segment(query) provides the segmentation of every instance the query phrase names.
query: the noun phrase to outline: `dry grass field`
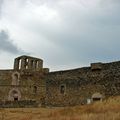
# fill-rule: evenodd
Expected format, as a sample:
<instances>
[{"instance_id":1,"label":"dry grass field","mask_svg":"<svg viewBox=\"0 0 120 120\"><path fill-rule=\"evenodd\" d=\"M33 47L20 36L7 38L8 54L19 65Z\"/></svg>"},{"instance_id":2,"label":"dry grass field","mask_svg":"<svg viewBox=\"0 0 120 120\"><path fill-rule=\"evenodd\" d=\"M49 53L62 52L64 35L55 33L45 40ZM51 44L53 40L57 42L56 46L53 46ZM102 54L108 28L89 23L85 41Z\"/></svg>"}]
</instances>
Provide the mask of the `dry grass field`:
<instances>
[{"instance_id":1,"label":"dry grass field","mask_svg":"<svg viewBox=\"0 0 120 120\"><path fill-rule=\"evenodd\" d=\"M89 105L79 106L75 107L59 108L18 108L12 109L14 108L6 109L0 109L0 120L120 120L120 97L113 97L103 102L99 102Z\"/></svg>"}]
</instances>

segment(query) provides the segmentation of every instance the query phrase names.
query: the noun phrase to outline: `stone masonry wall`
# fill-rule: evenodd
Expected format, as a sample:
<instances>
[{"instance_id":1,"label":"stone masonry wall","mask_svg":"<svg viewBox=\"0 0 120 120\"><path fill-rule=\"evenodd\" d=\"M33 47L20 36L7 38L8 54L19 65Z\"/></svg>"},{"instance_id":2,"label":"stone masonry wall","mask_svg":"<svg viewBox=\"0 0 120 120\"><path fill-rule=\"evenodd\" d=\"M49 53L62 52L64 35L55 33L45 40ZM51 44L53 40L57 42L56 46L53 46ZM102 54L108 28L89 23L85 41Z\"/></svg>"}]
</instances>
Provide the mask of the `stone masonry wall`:
<instances>
[{"instance_id":1,"label":"stone masonry wall","mask_svg":"<svg viewBox=\"0 0 120 120\"><path fill-rule=\"evenodd\" d=\"M101 64L93 65L92 63L92 70L91 67L81 68L72 70L64 71L53 72L49 73L46 77L46 91L47 89L46 96L46 103L50 106L68 106L73 105L82 104L86 103L87 99L90 99L94 93L99 93L103 95L103 97L107 97L115 95L120 95L120 62L115 62L111 63ZM65 87L65 94L61 93L61 86L64 85ZM98 65L98 70L97 68ZM101 67L99 66L101 65Z\"/></svg>"},{"instance_id":2,"label":"stone masonry wall","mask_svg":"<svg viewBox=\"0 0 120 120\"><path fill-rule=\"evenodd\" d=\"M7 70L1 70L0 73L0 101L13 101L12 95L12 91L18 92L17 95L18 93L17 97L18 95L18 100L22 101L25 100L30 100L37 101L41 104L45 102L44 101L46 94L46 83L44 79L43 78L44 74L43 71L31 71L27 70L23 71ZM18 74L18 78L19 77L17 82L13 79L15 79L14 76L15 75ZM15 94L16 96L16 93Z\"/></svg>"},{"instance_id":3,"label":"stone masonry wall","mask_svg":"<svg viewBox=\"0 0 120 120\"><path fill-rule=\"evenodd\" d=\"M86 104L88 99L90 99L97 95L102 95L103 98L106 98L110 96L120 95L120 61L116 62L108 63L92 63L90 67L87 67L70 70L63 71L49 72L49 69L41 67L43 66L43 62L42 60L27 56L22 56L15 59L14 69L8 70L0 70L0 105L1 107L3 102L6 107L8 107L14 105L18 107L19 105L25 108L25 104L28 103L31 107L30 102L34 106L40 106L44 105L49 106L71 106L83 104ZM15 101L19 101L19 103L17 102ZM33 68L35 69L30 69Z\"/></svg>"}]
</instances>

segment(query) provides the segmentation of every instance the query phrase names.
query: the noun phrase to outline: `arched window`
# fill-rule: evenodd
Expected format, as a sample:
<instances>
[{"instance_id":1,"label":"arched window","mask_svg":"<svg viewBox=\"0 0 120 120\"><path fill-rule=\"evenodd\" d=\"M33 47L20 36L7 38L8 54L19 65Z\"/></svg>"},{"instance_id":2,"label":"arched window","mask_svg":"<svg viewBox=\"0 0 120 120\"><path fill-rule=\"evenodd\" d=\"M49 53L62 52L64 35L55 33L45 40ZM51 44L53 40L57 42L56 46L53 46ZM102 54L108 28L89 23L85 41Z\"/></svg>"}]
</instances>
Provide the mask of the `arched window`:
<instances>
[{"instance_id":1,"label":"arched window","mask_svg":"<svg viewBox=\"0 0 120 120\"><path fill-rule=\"evenodd\" d=\"M28 61L29 61L27 57L25 60L25 69L28 69Z\"/></svg>"},{"instance_id":2,"label":"arched window","mask_svg":"<svg viewBox=\"0 0 120 120\"><path fill-rule=\"evenodd\" d=\"M21 69L21 58L19 61L19 69Z\"/></svg>"},{"instance_id":3,"label":"arched window","mask_svg":"<svg viewBox=\"0 0 120 120\"><path fill-rule=\"evenodd\" d=\"M19 85L19 74L18 73L14 73L12 76L12 85Z\"/></svg>"},{"instance_id":4,"label":"arched window","mask_svg":"<svg viewBox=\"0 0 120 120\"><path fill-rule=\"evenodd\" d=\"M14 74L15 79L18 80L18 74Z\"/></svg>"},{"instance_id":5,"label":"arched window","mask_svg":"<svg viewBox=\"0 0 120 120\"><path fill-rule=\"evenodd\" d=\"M61 94L65 94L66 88L67 87L63 84L64 85L60 85L60 92Z\"/></svg>"}]
</instances>

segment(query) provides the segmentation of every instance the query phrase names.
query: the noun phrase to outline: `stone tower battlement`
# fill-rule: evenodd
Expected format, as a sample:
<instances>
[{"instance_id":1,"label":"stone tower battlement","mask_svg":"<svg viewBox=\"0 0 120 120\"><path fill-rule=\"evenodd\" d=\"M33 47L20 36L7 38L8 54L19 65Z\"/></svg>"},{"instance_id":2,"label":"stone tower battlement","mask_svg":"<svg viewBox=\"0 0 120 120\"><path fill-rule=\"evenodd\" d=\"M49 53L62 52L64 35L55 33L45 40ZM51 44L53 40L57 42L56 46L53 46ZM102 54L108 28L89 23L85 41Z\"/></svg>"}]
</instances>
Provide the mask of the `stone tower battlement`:
<instances>
[{"instance_id":1,"label":"stone tower battlement","mask_svg":"<svg viewBox=\"0 0 120 120\"><path fill-rule=\"evenodd\" d=\"M24 55L16 58L15 57L14 65L14 69L17 70L28 70L26 69L31 70L39 70L43 68L43 60L38 58L27 56Z\"/></svg>"}]
</instances>

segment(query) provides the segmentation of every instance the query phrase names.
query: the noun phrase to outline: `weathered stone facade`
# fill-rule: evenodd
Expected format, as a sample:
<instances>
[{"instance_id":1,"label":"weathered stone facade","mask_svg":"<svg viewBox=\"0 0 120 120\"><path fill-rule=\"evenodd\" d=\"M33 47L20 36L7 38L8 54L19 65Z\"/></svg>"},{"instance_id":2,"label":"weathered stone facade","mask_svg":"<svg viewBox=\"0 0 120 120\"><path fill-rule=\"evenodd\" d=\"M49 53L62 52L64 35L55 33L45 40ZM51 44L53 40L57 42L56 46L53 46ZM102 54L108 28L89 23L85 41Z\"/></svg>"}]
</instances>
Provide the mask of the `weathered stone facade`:
<instances>
[{"instance_id":1,"label":"weathered stone facade","mask_svg":"<svg viewBox=\"0 0 120 120\"><path fill-rule=\"evenodd\" d=\"M120 95L120 61L116 62L108 63L92 63L90 67L87 67L70 70L53 72L49 72L49 68L43 68L43 60L40 59L27 56L23 56L16 58L14 64L14 69L8 70L0 70L0 106L3 107L23 107L30 106L28 107L35 106L33 107L42 106L71 106L89 103L92 101L101 100L106 98L110 96L119 95Z\"/></svg>"}]
</instances>

